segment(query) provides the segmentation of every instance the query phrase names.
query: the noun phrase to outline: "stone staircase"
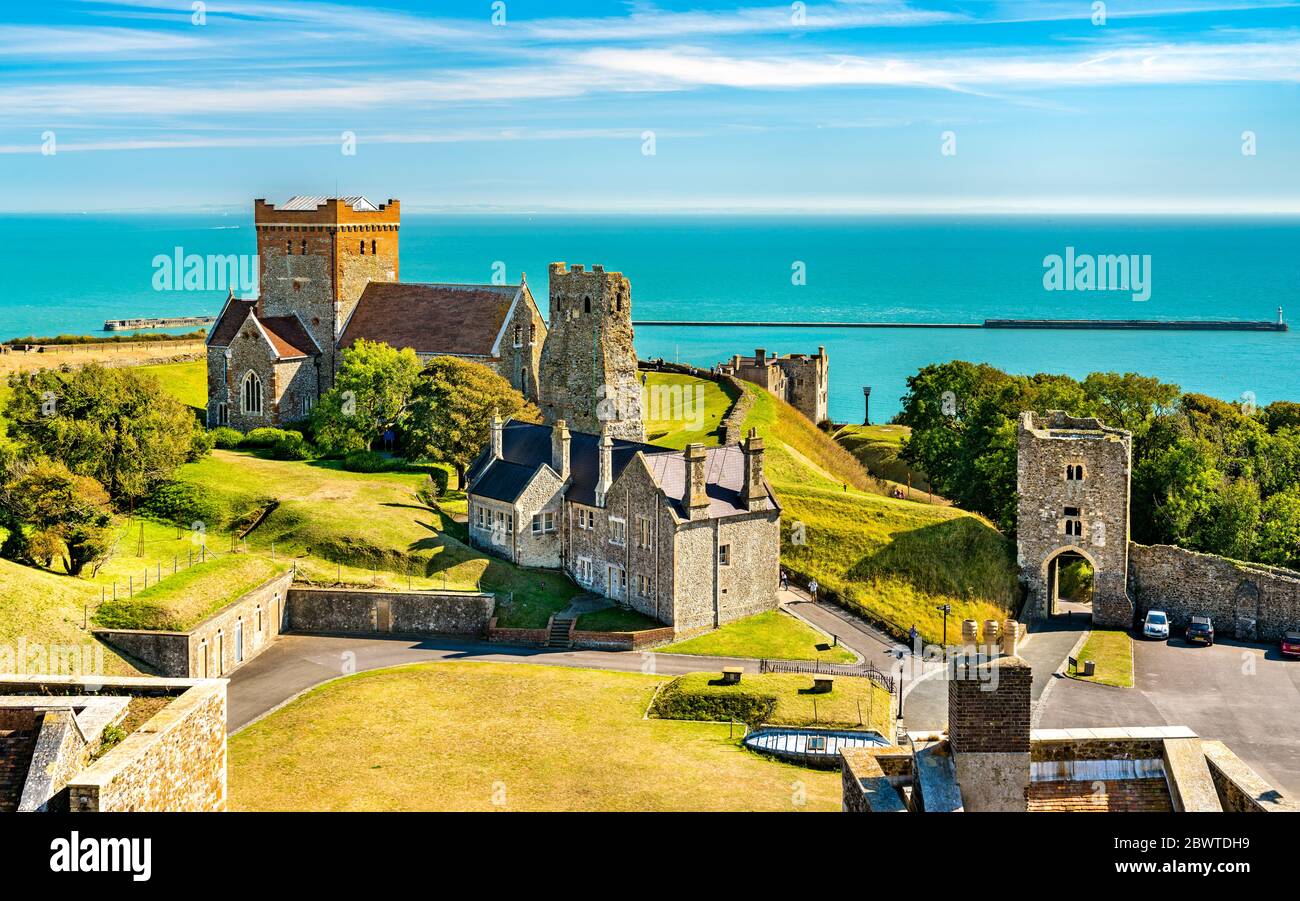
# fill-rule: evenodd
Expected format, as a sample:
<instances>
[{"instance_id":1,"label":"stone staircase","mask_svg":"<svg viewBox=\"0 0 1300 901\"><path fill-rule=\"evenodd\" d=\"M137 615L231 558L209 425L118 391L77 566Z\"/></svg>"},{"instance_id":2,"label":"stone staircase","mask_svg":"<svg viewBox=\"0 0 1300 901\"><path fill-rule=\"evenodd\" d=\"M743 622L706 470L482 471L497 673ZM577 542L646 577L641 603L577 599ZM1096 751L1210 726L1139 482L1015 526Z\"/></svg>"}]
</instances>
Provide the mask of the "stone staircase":
<instances>
[{"instance_id":1,"label":"stone staircase","mask_svg":"<svg viewBox=\"0 0 1300 901\"><path fill-rule=\"evenodd\" d=\"M572 646L570 638L570 629L573 623L573 619L557 615L552 621L547 643L547 647L561 647L568 648Z\"/></svg>"},{"instance_id":2,"label":"stone staircase","mask_svg":"<svg viewBox=\"0 0 1300 901\"><path fill-rule=\"evenodd\" d=\"M38 735L37 729L30 730L0 730L0 813L16 812L20 802Z\"/></svg>"}]
</instances>

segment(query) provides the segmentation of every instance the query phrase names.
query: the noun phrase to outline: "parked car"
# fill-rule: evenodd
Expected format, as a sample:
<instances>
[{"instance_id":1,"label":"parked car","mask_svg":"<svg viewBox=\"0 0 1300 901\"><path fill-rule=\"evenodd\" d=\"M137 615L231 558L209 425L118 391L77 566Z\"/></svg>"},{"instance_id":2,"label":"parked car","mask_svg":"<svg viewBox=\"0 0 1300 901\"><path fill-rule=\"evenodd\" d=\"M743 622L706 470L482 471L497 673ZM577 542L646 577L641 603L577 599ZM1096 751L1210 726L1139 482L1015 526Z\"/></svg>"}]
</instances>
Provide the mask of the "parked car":
<instances>
[{"instance_id":1,"label":"parked car","mask_svg":"<svg viewBox=\"0 0 1300 901\"><path fill-rule=\"evenodd\" d=\"M1288 631L1282 634L1280 642L1280 651L1285 656L1300 657L1300 631Z\"/></svg>"},{"instance_id":2,"label":"parked car","mask_svg":"<svg viewBox=\"0 0 1300 901\"><path fill-rule=\"evenodd\" d=\"M1169 639L1169 621L1167 615L1163 610L1148 610L1144 620L1142 630L1143 637L1154 639Z\"/></svg>"},{"instance_id":3,"label":"parked car","mask_svg":"<svg viewBox=\"0 0 1300 901\"><path fill-rule=\"evenodd\" d=\"M1214 630L1211 619L1205 616L1193 616L1185 630L1185 639L1190 643L1202 643L1210 647L1214 642Z\"/></svg>"}]
</instances>

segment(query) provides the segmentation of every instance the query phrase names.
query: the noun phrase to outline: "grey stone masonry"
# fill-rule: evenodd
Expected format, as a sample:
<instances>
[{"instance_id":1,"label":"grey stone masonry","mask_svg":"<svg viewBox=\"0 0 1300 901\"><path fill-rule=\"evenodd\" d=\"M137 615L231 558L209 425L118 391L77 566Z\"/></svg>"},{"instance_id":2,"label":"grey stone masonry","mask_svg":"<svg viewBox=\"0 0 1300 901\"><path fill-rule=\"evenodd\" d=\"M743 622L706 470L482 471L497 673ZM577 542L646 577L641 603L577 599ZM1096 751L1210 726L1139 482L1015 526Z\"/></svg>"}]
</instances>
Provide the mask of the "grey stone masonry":
<instances>
[{"instance_id":1,"label":"grey stone masonry","mask_svg":"<svg viewBox=\"0 0 1300 901\"><path fill-rule=\"evenodd\" d=\"M1043 418L1029 412L1021 413L1018 434L1018 560L1028 592L1025 619L1047 617L1055 600L1055 560L1070 551L1086 559L1093 568L1093 622L1100 626L1127 628L1133 623L1134 607L1127 588L1130 506L1131 434L1105 425L1095 418L1077 418L1052 410Z\"/></svg>"}]
</instances>

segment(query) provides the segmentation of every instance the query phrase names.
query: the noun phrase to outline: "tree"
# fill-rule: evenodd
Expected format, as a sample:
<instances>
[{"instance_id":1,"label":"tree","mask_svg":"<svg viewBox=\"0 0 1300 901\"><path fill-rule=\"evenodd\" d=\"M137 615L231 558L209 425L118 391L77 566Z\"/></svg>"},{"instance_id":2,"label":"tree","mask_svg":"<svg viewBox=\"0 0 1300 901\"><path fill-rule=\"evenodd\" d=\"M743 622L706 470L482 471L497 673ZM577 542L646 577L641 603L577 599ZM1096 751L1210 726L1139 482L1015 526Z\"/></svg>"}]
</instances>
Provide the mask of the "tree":
<instances>
[{"instance_id":1,"label":"tree","mask_svg":"<svg viewBox=\"0 0 1300 901\"><path fill-rule=\"evenodd\" d=\"M1255 558L1265 563L1300 569L1300 489L1293 488L1273 495L1264 501L1261 513L1261 520L1256 543Z\"/></svg>"},{"instance_id":2,"label":"tree","mask_svg":"<svg viewBox=\"0 0 1300 901\"><path fill-rule=\"evenodd\" d=\"M166 479L179 465L202 456L211 447L191 409L163 391L154 377L124 368L108 368L90 365L77 369L66 368L10 375L11 394L5 410L10 432L23 458L49 457L66 465L74 473L96 479L116 502L142 497L156 484Z\"/></svg>"},{"instance_id":3,"label":"tree","mask_svg":"<svg viewBox=\"0 0 1300 901\"><path fill-rule=\"evenodd\" d=\"M9 521L18 525L18 539L5 545L8 550L49 567L55 555L62 555L65 570L73 576L81 575L86 566L92 566L94 573L107 557L114 543L115 531L110 496L103 486L93 477L74 474L64 463L46 459L16 465L0 493L0 506L6 511Z\"/></svg>"},{"instance_id":4,"label":"tree","mask_svg":"<svg viewBox=\"0 0 1300 901\"><path fill-rule=\"evenodd\" d=\"M384 343L363 340L343 352L341 364L332 389L324 394L312 414L311 422L315 443L328 453L339 454L370 449L374 441L386 428L402 428L413 388L421 370L420 360L412 349L406 348L399 351Z\"/></svg>"},{"instance_id":5,"label":"tree","mask_svg":"<svg viewBox=\"0 0 1300 901\"><path fill-rule=\"evenodd\" d=\"M540 421L540 412L502 377L484 366L452 357L439 356L432 359L422 372L412 395L405 436L408 456L413 458L422 456L453 465L463 488L467 468L490 439L490 423L494 412L504 418L532 422Z\"/></svg>"}]
</instances>

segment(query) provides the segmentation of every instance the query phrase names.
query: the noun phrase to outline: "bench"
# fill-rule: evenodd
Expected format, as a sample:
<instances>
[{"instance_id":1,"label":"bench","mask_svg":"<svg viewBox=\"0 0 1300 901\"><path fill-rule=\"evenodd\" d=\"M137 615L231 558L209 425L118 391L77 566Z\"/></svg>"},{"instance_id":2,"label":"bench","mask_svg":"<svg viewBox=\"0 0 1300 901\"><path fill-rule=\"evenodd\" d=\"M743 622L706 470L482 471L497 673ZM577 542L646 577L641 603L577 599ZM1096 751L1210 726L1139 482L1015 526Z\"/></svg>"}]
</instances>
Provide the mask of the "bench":
<instances>
[{"instance_id":1,"label":"bench","mask_svg":"<svg viewBox=\"0 0 1300 901\"><path fill-rule=\"evenodd\" d=\"M834 682L834 676L828 675L818 674L814 676L813 693L829 693L833 690Z\"/></svg>"},{"instance_id":2,"label":"bench","mask_svg":"<svg viewBox=\"0 0 1300 901\"><path fill-rule=\"evenodd\" d=\"M743 672L743 667L735 666L730 667L724 667L722 671L722 680L723 684L740 684Z\"/></svg>"}]
</instances>

